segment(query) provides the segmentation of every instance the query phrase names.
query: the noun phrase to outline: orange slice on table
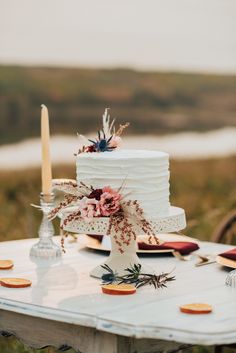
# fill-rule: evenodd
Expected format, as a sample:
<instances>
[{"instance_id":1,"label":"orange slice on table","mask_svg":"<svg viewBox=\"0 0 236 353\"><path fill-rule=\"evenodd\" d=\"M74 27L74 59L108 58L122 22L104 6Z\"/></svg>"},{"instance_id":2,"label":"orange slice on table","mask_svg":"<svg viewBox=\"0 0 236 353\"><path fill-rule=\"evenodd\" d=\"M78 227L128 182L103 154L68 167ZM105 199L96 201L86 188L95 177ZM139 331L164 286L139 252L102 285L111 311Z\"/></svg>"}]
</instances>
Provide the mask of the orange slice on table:
<instances>
[{"instance_id":1,"label":"orange slice on table","mask_svg":"<svg viewBox=\"0 0 236 353\"><path fill-rule=\"evenodd\" d=\"M0 285L5 287L12 288L23 288L31 286L32 282L29 280L21 278L0 278Z\"/></svg>"},{"instance_id":2,"label":"orange slice on table","mask_svg":"<svg viewBox=\"0 0 236 353\"><path fill-rule=\"evenodd\" d=\"M192 304L188 304L180 306L180 311L184 313L191 314L207 314L212 312L212 306L208 304L200 303L194 303Z\"/></svg>"},{"instance_id":3,"label":"orange slice on table","mask_svg":"<svg viewBox=\"0 0 236 353\"><path fill-rule=\"evenodd\" d=\"M0 270L5 270L12 269L14 265L13 262L14 261L8 260L0 260Z\"/></svg>"},{"instance_id":4,"label":"orange slice on table","mask_svg":"<svg viewBox=\"0 0 236 353\"><path fill-rule=\"evenodd\" d=\"M102 292L106 294L115 295L127 295L134 294L136 291L136 287L130 284L119 284L121 285L115 284L109 284L107 285L103 285L102 288Z\"/></svg>"}]
</instances>

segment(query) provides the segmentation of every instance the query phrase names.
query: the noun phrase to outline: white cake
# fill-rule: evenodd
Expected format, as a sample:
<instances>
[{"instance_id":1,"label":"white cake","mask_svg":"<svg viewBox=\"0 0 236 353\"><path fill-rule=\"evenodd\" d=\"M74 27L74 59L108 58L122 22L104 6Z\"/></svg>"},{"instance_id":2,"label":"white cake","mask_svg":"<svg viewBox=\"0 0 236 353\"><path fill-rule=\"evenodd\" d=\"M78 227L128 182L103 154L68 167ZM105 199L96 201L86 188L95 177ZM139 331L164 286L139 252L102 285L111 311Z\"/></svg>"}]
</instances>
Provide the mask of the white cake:
<instances>
[{"instance_id":1,"label":"white cake","mask_svg":"<svg viewBox=\"0 0 236 353\"><path fill-rule=\"evenodd\" d=\"M107 186L117 189L123 184L123 194L130 194L126 197L129 199L138 200L140 205L143 209L147 218L151 219L160 216L167 215L170 207L169 198L169 155L165 152L142 150L120 150L118 149L111 152L93 153L80 153L77 157L76 163L77 177L77 182L83 182L87 185L91 185L95 188L100 188Z\"/></svg>"}]
</instances>

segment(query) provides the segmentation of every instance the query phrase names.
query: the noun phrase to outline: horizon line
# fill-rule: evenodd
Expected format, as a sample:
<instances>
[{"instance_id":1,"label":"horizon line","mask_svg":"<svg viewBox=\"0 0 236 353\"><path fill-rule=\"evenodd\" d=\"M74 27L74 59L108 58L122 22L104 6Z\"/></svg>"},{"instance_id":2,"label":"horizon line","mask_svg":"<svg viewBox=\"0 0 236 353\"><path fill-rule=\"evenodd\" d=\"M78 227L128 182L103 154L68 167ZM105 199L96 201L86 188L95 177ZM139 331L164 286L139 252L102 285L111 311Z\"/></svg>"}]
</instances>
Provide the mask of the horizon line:
<instances>
[{"instance_id":1,"label":"horizon line","mask_svg":"<svg viewBox=\"0 0 236 353\"><path fill-rule=\"evenodd\" d=\"M166 67L167 68L161 67L156 68L152 67L148 68L149 67L141 67L136 65L130 66L132 65L92 65L78 64L78 65L71 63L58 63L32 62L2 61L0 59L0 66L17 67L39 68L52 69L64 69L101 70L105 70L109 71L112 70L116 71L121 70L147 73L151 73L182 74L193 74L208 75L231 76L236 76L236 70L229 71L229 70L217 70L190 68L186 68L188 69L174 67L170 68Z\"/></svg>"}]
</instances>

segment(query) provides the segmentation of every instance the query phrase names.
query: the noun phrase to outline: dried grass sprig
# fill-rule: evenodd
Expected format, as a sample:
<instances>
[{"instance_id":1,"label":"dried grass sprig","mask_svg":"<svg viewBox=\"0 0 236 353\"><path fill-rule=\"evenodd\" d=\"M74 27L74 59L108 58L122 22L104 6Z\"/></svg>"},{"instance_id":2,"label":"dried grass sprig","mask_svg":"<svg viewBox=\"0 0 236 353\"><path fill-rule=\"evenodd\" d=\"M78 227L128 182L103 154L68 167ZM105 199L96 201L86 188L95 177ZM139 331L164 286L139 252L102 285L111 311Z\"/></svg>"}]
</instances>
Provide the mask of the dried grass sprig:
<instances>
[{"instance_id":1,"label":"dried grass sprig","mask_svg":"<svg viewBox=\"0 0 236 353\"><path fill-rule=\"evenodd\" d=\"M52 220L58 215L61 210L65 210L67 207L76 206L78 200L81 199L81 196L77 196L69 194L67 196L66 194L63 201L59 203L59 205L50 212L48 216L49 219Z\"/></svg>"},{"instance_id":2,"label":"dried grass sprig","mask_svg":"<svg viewBox=\"0 0 236 353\"><path fill-rule=\"evenodd\" d=\"M152 244L152 240L154 238L155 244L159 245L159 240L155 235L153 231L150 223L145 217L143 209L140 206L137 200L129 200L127 201L122 201L120 211L110 216L109 226L107 234L110 235L112 231L115 233L113 237L118 247L119 252L121 253L125 252L123 246L129 246L132 240L136 240L136 232L139 226L143 233L149 236L148 239L149 244Z\"/></svg>"},{"instance_id":3,"label":"dried grass sprig","mask_svg":"<svg viewBox=\"0 0 236 353\"><path fill-rule=\"evenodd\" d=\"M78 210L75 211L71 213L63 219L62 225L61 225L63 230L67 225L73 221L76 221L80 219L82 220L81 216L81 212Z\"/></svg>"},{"instance_id":4,"label":"dried grass sprig","mask_svg":"<svg viewBox=\"0 0 236 353\"><path fill-rule=\"evenodd\" d=\"M115 134L117 136L121 136L122 135L124 130L131 124L127 122L128 123L123 124L125 125L120 124L119 128Z\"/></svg>"}]
</instances>

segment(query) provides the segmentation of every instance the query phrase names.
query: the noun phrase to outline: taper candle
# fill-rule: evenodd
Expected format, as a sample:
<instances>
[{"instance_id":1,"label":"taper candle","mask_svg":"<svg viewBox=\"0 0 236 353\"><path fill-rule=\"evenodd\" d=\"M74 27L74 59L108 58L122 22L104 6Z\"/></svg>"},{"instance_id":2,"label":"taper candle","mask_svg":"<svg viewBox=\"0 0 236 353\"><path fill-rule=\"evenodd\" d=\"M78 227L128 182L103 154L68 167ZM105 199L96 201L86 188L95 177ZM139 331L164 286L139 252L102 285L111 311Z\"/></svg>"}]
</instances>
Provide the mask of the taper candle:
<instances>
[{"instance_id":1,"label":"taper candle","mask_svg":"<svg viewBox=\"0 0 236 353\"><path fill-rule=\"evenodd\" d=\"M51 194L52 186L52 172L51 168L50 149L50 138L49 121L48 110L46 106L45 105L41 105L41 135L42 157L42 194L47 195Z\"/></svg>"}]
</instances>

